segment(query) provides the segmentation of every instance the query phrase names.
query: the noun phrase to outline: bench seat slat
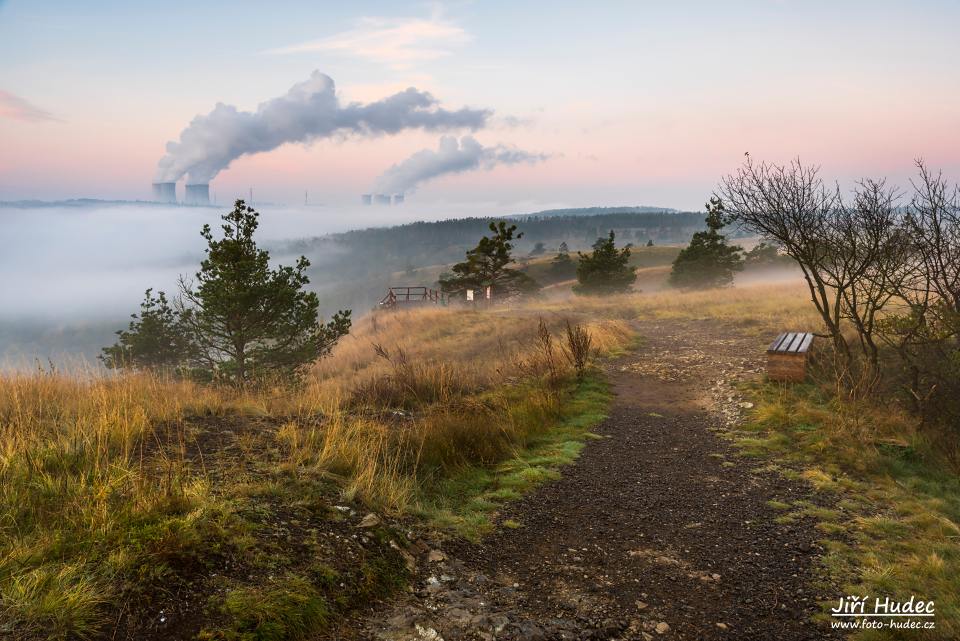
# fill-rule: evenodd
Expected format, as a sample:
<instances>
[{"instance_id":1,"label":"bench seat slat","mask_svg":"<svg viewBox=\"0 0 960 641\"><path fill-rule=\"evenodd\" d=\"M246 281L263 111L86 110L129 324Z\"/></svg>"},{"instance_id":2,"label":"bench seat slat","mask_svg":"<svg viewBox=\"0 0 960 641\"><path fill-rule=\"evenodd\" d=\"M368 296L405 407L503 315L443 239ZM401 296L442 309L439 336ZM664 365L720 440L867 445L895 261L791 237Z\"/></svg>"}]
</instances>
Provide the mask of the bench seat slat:
<instances>
[{"instance_id":1,"label":"bench seat slat","mask_svg":"<svg viewBox=\"0 0 960 641\"><path fill-rule=\"evenodd\" d=\"M786 333L780 333L774 340L770 345L768 349L769 352L775 352L781 343L787 335Z\"/></svg>"},{"instance_id":2,"label":"bench seat slat","mask_svg":"<svg viewBox=\"0 0 960 641\"><path fill-rule=\"evenodd\" d=\"M766 350L771 353L802 354L807 352L813 340L813 334L808 332L786 332L777 336Z\"/></svg>"},{"instance_id":3,"label":"bench seat slat","mask_svg":"<svg viewBox=\"0 0 960 641\"><path fill-rule=\"evenodd\" d=\"M804 333L796 333L792 342L785 351L789 353L795 353L803 339Z\"/></svg>"},{"instance_id":4,"label":"bench seat slat","mask_svg":"<svg viewBox=\"0 0 960 641\"><path fill-rule=\"evenodd\" d=\"M790 333L787 340L785 340L778 351L783 352L790 352L792 345L796 342L798 334L796 333Z\"/></svg>"}]
</instances>

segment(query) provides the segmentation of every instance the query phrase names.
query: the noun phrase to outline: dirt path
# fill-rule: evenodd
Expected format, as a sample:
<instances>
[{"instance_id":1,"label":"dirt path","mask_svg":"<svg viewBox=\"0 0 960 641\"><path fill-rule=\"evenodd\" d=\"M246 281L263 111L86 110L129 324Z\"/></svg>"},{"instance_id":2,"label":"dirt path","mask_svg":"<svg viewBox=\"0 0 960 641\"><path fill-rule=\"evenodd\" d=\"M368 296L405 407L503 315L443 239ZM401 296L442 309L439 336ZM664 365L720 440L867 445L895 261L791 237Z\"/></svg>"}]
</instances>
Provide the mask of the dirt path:
<instances>
[{"instance_id":1,"label":"dirt path","mask_svg":"<svg viewBox=\"0 0 960 641\"><path fill-rule=\"evenodd\" d=\"M453 541L421 559L424 570L415 591L362 623L362 639L522 639L527 641L553 639L823 639L830 631L807 622L821 595L810 590L818 536L810 523L780 525L773 522L778 512L766 504L773 499L788 501L807 496L807 488L756 468L763 463L740 458L714 430L735 419L739 402L728 383L737 377L754 375L760 365L759 339L741 337L735 329L708 320L685 323L643 323L638 327L646 342L638 352L610 367L617 396L609 417L595 431L605 438L590 441L575 465L565 469L562 478L510 505L501 518L520 522L520 528L501 527L478 545Z\"/></svg>"}]
</instances>

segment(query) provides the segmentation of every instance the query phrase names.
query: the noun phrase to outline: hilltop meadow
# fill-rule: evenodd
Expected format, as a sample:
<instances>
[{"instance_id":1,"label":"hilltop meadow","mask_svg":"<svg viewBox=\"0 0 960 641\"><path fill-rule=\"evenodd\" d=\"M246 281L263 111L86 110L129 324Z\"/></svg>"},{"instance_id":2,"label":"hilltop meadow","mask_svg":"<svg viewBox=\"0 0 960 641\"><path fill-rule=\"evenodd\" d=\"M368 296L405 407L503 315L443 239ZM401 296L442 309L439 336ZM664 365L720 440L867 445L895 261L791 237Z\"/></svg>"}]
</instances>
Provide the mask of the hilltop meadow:
<instances>
[{"instance_id":1,"label":"hilltop meadow","mask_svg":"<svg viewBox=\"0 0 960 641\"><path fill-rule=\"evenodd\" d=\"M0 375L0 631L17 639L173 639L275 641L317 638L392 639L415 632L422 638L548 638L645 639L653 634L721 638L730 630L760 640L774 628L785 638L843 634L829 608L847 594L933 600L937 619L922 638L949 639L960 633L960 599L953 579L960 570L960 460L948 391L953 314L934 301L917 308L909 285L928 265L899 239L928 232L907 219L868 227L848 217L865 211L892 216L892 208L829 209L832 252L807 251L787 228L780 246L747 239L748 249L727 242L724 201L710 198L704 230L692 232L688 246L626 243L652 230L612 229L578 250L563 214L518 224L567 235L534 241L510 221L448 221L428 227L444 238L487 225L475 247L448 249L455 264L418 261L380 283L437 286L445 293L431 302L320 315L321 299L308 285L319 268L306 256L279 265L254 241L260 214L239 199L218 228L202 227L207 249L197 271L170 295L148 289L138 312L101 353L99 366L23 368ZM765 376L765 347L781 332L812 332L817 337L802 381L787 383ZM369 232L381 268L402 258L383 246L424 230ZM674 214L606 214L601 222L657 223ZM832 282L833 261L865 263L839 286ZM861 639L901 638L897 628L855 630ZM586 585L620 586L598 600L579 597ZM847 233L865 234L875 252L847 242ZM599 221L576 217L579 231L596 235ZM328 252L311 240L289 251ZM755 218L758 226L779 215L776 208ZM910 257L910 272L902 270L894 256ZM470 297L491 287L492 300Z\"/></svg>"},{"instance_id":2,"label":"hilltop meadow","mask_svg":"<svg viewBox=\"0 0 960 641\"><path fill-rule=\"evenodd\" d=\"M332 625L357 607L401 589L417 572L412 550L424 530L476 539L490 531L502 506L555 475L576 457L611 402L604 374L619 355L644 348L637 322L717 320L749 337L759 354L779 328L814 329L817 321L800 285L781 282L741 286L722 292L637 293L603 298L549 297L523 304L482 309L434 308L368 314L328 357L310 369L302 387L238 391L143 373L21 373L0 379L2 420L0 593L4 602L0 628L20 638L101 637L138 630L137 636L195 635L208 639L305 638ZM755 404L741 427L724 432L748 459L809 484L824 500L772 504L779 521L815 520L826 551L821 563L823 582L851 589L937 597L939 639L953 638L960 628L960 606L952 579L958 573L956 545L960 508L955 465L929 448L931 436L907 416L884 407L838 405L818 383L788 387L754 378L741 390ZM567 323L584 328L592 338L591 365L579 376L568 359Z\"/></svg>"}]
</instances>

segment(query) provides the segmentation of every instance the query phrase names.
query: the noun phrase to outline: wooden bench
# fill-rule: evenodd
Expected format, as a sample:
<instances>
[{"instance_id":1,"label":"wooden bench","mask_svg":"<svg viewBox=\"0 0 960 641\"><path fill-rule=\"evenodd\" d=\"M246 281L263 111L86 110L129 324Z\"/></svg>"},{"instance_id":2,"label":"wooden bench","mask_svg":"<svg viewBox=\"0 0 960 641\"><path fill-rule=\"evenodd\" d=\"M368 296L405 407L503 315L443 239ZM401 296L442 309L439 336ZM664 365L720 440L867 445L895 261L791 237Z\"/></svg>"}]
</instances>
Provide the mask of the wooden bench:
<instances>
[{"instance_id":1,"label":"wooden bench","mask_svg":"<svg viewBox=\"0 0 960 641\"><path fill-rule=\"evenodd\" d=\"M814 337L813 333L797 332L781 333L770 345L767 351L767 373L770 380L793 382L802 382L806 377L806 369L809 353Z\"/></svg>"}]
</instances>

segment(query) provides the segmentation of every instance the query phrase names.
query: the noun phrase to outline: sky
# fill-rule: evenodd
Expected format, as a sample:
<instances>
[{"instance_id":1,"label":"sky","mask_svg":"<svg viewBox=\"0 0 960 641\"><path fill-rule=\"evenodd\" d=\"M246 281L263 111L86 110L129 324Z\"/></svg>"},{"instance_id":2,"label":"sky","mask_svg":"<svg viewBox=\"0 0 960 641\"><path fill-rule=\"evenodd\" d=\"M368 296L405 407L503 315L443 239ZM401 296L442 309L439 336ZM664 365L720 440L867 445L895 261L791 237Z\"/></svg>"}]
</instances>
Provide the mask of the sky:
<instances>
[{"instance_id":1,"label":"sky","mask_svg":"<svg viewBox=\"0 0 960 641\"><path fill-rule=\"evenodd\" d=\"M159 161L193 119L223 102L245 118L262 103L283 96L318 72L333 80L339 105L375 103L412 86L435 97L437 109L483 112L482 126L446 130L405 127L397 131L343 130L288 143L235 159L209 183L219 203L255 190L258 199L281 203L352 204L386 177L417 176L407 198L422 204L466 203L473 209L645 204L687 209L700 207L724 174L734 171L747 151L756 159L785 162L795 157L822 165L825 175L843 182L863 176L884 176L905 185L917 157L960 180L960 40L956 36L960 3L926 0L912 2L791 0L642 2L484 1L439 3L208 0L203 2L0 0L0 200L69 198L148 199ZM456 162L456 170L443 171L445 159Z\"/></svg>"}]
</instances>

